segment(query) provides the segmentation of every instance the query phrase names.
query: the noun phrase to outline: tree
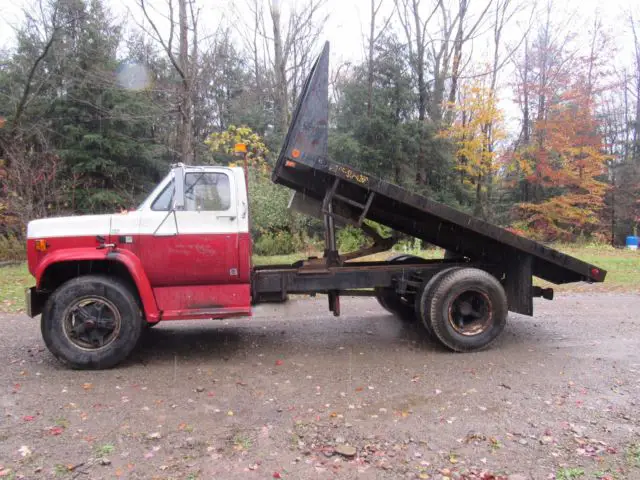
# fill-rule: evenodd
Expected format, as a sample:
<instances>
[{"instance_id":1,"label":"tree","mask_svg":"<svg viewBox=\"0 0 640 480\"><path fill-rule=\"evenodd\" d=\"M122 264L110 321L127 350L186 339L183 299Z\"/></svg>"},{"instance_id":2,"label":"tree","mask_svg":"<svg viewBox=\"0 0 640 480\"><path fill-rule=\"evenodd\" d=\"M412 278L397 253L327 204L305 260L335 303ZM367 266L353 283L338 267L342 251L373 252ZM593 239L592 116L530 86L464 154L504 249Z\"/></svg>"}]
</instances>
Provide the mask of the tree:
<instances>
[{"instance_id":1,"label":"tree","mask_svg":"<svg viewBox=\"0 0 640 480\"><path fill-rule=\"evenodd\" d=\"M539 140L523 151L516 153L515 160L522 171L526 172L526 180L537 188L542 197L541 201L520 203L517 207L518 220L516 227L545 240L573 240L579 236L589 236L602 232L603 228L600 218L602 212L607 185L602 178L608 158L603 152L603 142L587 86L582 83L563 93L560 100L549 108L546 118L535 122L534 134Z\"/></svg>"},{"instance_id":2,"label":"tree","mask_svg":"<svg viewBox=\"0 0 640 480\"><path fill-rule=\"evenodd\" d=\"M494 142L499 141L506 136L502 125L503 117L491 88L484 85L482 81L477 80L462 87L460 94L460 100L455 106L456 118L453 123L440 134L450 138L455 146L457 163L455 167L462 185L471 184L475 189L474 215L486 219L488 215L488 192L493 176L497 169L496 154L494 150Z\"/></svg>"},{"instance_id":3,"label":"tree","mask_svg":"<svg viewBox=\"0 0 640 480\"><path fill-rule=\"evenodd\" d=\"M194 10L194 4L192 0L178 0L178 20L175 19L174 0L168 0L169 14L169 31L166 38L161 32L149 12L145 0L138 0L138 4L151 28L152 36L159 42L170 61L179 79L179 86L176 91L177 102L178 124L176 136L176 143L179 160L183 163L187 164L191 163L194 155L193 114L193 106L194 88L197 71L198 57L198 11ZM178 31L178 53L174 52L175 31L177 25ZM191 38L188 36L191 31Z\"/></svg>"}]
</instances>

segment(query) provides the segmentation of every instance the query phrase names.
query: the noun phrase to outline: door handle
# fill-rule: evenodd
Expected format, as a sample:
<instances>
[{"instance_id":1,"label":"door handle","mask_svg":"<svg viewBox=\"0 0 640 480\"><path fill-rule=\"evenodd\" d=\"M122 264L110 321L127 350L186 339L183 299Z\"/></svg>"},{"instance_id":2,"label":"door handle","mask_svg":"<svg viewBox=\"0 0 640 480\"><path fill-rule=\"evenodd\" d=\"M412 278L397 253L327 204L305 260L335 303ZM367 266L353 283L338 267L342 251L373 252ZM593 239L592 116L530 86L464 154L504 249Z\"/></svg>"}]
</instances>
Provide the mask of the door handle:
<instances>
[{"instance_id":1,"label":"door handle","mask_svg":"<svg viewBox=\"0 0 640 480\"><path fill-rule=\"evenodd\" d=\"M222 218L229 218L231 220L235 220L236 216L237 215L219 215L215 216L219 219Z\"/></svg>"}]
</instances>

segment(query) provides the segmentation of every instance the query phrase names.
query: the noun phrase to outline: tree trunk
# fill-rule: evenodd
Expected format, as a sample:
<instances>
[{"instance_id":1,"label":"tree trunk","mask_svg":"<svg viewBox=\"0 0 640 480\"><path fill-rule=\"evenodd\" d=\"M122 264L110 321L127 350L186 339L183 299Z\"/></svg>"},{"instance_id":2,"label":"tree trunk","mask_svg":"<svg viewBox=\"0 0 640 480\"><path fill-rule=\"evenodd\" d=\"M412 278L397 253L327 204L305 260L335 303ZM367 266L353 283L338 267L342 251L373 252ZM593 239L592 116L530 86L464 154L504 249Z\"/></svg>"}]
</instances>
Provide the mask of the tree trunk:
<instances>
[{"instance_id":1,"label":"tree trunk","mask_svg":"<svg viewBox=\"0 0 640 480\"><path fill-rule=\"evenodd\" d=\"M376 15L375 0L371 0L371 9L370 26L368 50L367 77L367 116L371 117L373 110L373 81L374 79L373 70L375 31L375 19Z\"/></svg>"},{"instance_id":2,"label":"tree trunk","mask_svg":"<svg viewBox=\"0 0 640 480\"><path fill-rule=\"evenodd\" d=\"M191 91L192 79L191 68L189 68L188 22L187 11L187 0L179 0L179 60L181 68L184 73L180 95L180 119L178 133L178 137L180 157L181 162L187 164L191 163L192 157L192 143L193 138L192 123L192 104Z\"/></svg>"},{"instance_id":3,"label":"tree trunk","mask_svg":"<svg viewBox=\"0 0 640 480\"><path fill-rule=\"evenodd\" d=\"M455 110L454 107L456 99L457 89L460 72L464 31L464 20L468 6L468 0L460 0L459 19L459 23L458 28L454 42L454 46L452 66L450 79L451 83L448 100L446 120L447 124L453 123Z\"/></svg>"},{"instance_id":4,"label":"tree trunk","mask_svg":"<svg viewBox=\"0 0 640 480\"><path fill-rule=\"evenodd\" d=\"M281 15L280 11L279 0L272 0L271 7L271 12L273 27L274 48L275 92L276 121L279 131L283 134L287 131L288 123L287 100L286 69L284 58L281 27L280 21Z\"/></svg>"}]
</instances>

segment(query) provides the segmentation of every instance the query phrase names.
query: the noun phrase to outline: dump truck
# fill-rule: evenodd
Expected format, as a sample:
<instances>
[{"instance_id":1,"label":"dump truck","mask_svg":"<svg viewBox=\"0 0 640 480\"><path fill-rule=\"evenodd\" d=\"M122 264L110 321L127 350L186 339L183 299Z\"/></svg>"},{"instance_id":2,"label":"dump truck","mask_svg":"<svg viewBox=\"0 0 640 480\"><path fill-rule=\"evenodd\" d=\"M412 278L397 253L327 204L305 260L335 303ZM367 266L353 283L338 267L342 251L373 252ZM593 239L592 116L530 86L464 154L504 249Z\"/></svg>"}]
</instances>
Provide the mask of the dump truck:
<instances>
[{"instance_id":1,"label":"dump truck","mask_svg":"<svg viewBox=\"0 0 640 480\"><path fill-rule=\"evenodd\" d=\"M39 219L29 222L27 232L28 266L36 285L26 290L26 308L31 318L39 315L43 340L53 355L73 369L97 369L114 367L133 351L144 329L165 321L251 316L253 306L265 302L285 302L291 294L327 295L329 310L339 316L341 296L370 296L397 316L424 324L423 331L454 352L468 352L489 347L504 329L509 311L532 316L534 297L553 298L553 290L533 285L534 276L555 284L604 281L607 272L602 269L333 160L328 157L328 91L329 47L327 43L306 79L272 175L272 181L293 190L290 207L324 220L324 252L321 256L286 265L253 266L246 171L240 167L175 165L137 210L122 214ZM445 258L428 260L409 255L394 256L386 261L367 261L361 257L391 249L398 235L382 236L374 225L378 224L445 249ZM338 252L335 229L342 224L361 228L372 240L371 245L354 252Z\"/></svg>"}]
</instances>

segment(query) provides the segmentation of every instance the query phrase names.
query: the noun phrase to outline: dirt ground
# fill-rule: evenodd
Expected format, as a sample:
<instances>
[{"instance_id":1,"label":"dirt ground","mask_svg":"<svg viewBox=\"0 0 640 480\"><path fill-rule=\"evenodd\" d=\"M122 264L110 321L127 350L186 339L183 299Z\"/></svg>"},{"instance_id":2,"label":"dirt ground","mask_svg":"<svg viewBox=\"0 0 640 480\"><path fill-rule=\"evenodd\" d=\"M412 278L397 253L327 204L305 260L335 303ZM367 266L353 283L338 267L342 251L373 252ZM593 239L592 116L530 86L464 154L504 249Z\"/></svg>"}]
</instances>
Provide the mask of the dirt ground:
<instances>
[{"instance_id":1,"label":"dirt ground","mask_svg":"<svg viewBox=\"0 0 640 480\"><path fill-rule=\"evenodd\" d=\"M284 306L260 306L254 318L220 322L168 322L148 331L131 359L117 369L97 372L68 371L55 361L41 342L38 322L23 315L1 315L0 370L0 478L252 479L395 478L640 479L640 294L563 294L553 302L537 301L535 318L511 315L507 330L490 350L471 354L452 354L426 338L422 329L405 323L383 311L372 298L343 299L343 317L330 317L323 298L296 300Z\"/></svg>"}]
</instances>

